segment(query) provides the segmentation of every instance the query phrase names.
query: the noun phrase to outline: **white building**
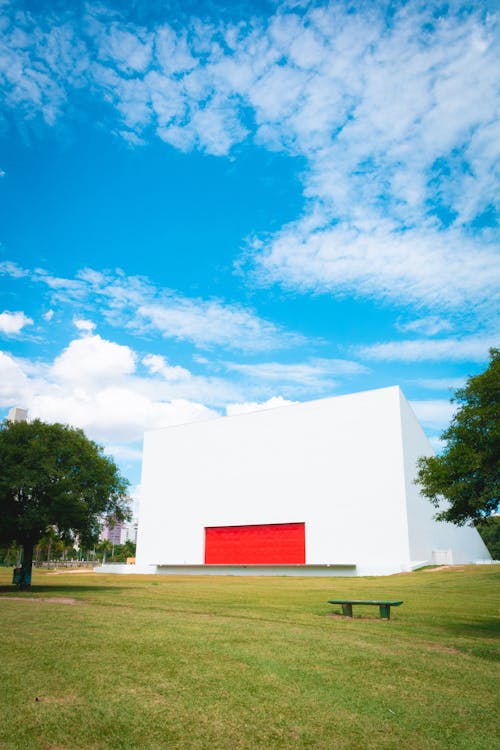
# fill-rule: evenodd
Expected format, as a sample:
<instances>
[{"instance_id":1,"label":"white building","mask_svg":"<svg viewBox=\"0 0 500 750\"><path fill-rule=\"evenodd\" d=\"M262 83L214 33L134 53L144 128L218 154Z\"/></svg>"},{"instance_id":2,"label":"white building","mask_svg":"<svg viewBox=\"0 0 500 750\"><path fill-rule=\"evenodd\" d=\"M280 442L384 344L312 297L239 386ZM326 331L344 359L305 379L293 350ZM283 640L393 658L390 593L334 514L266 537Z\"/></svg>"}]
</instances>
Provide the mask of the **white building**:
<instances>
[{"instance_id":1,"label":"white building","mask_svg":"<svg viewBox=\"0 0 500 750\"><path fill-rule=\"evenodd\" d=\"M123 525L123 529L122 533L121 542L124 543L130 540L136 545L137 539L137 534L138 524L136 520L130 522Z\"/></svg>"},{"instance_id":2,"label":"white building","mask_svg":"<svg viewBox=\"0 0 500 750\"><path fill-rule=\"evenodd\" d=\"M409 570L431 563L466 563L490 558L477 530L434 521L435 508L420 495L414 481L417 457L434 454L431 446L398 386L286 406L280 408L151 431L145 434L136 570L163 573L212 573L314 575L379 575Z\"/></svg>"},{"instance_id":3,"label":"white building","mask_svg":"<svg viewBox=\"0 0 500 750\"><path fill-rule=\"evenodd\" d=\"M117 545L123 544L130 540L135 544L137 540L137 521L133 521L129 523L119 521L105 522L100 538L103 540L109 540L112 544Z\"/></svg>"},{"instance_id":4,"label":"white building","mask_svg":"<svg viewBox=\"0 0 500 750\"><path fill-rule=\"evenodd\" d=\"M9 411L7 418L8 421L13 422L26 422L28 419L28 410L18 407L12 407Z\"/></svg>"}]
</instances>

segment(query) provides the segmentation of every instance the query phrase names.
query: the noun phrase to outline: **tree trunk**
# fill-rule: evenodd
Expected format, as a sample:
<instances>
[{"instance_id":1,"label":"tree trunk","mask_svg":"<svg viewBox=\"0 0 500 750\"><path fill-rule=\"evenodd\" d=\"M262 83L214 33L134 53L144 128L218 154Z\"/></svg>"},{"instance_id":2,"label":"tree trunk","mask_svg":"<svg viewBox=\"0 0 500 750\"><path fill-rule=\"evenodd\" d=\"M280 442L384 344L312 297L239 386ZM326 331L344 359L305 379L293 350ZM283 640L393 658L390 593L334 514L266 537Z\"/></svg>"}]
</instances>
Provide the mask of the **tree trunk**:
<instances>
[{"instance_id":1,"label":"tree trunk","mask_svg":"<svg viewBox=\"0 0 500 750\"><path fill-rule=\"evenodd\" d=\"M18 586L21 589L25 589L31 587L31 585L34 543L31 541L25 541L23 544L23 560L21 566L20 580Z\"/></svg>"}]
</instances>

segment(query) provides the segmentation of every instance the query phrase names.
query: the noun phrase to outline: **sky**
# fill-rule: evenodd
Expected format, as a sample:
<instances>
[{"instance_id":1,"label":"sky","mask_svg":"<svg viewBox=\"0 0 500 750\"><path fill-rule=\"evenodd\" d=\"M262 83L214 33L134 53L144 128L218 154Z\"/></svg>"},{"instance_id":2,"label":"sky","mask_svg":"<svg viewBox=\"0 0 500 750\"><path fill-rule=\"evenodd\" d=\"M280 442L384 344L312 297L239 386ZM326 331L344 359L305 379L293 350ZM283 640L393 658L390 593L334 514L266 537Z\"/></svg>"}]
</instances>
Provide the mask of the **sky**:
<instances>
[{"instance_id":1,"label":"sky","mask_svg":"<svg viewBox=\"0 0 500 750\"><path fill-rule=\"evenodd\" d=\"M452 391L486 367L489 347L498 345L499 233L499 12L495 2L257 2L138 1L127 3L0 0L0 419L14 406L28 408L30 417L80 426L116 460L139 501L143 430L399 384L436 449L442 446L439 436L453 415Z\"/></svg>"}]
</instances>

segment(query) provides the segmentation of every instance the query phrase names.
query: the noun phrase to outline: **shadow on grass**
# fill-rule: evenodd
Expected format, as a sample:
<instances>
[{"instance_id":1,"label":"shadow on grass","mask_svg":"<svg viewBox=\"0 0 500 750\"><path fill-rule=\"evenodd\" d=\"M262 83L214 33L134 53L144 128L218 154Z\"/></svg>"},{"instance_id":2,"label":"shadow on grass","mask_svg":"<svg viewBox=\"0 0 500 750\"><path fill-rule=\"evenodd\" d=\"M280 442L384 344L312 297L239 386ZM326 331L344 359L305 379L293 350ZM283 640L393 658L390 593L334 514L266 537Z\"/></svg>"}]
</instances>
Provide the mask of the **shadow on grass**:
<instances>
[{"instance_id":1,"label":"shadow on grass","mask_svg":"<svg viewBox=\"0 0 500 750\"><path fill-rule=\"evenodd\" d=\"M54 594L60 593L69 594L70 592L76 594L80 592L111 591L122 592L136 587L127 586L127 587L118 586L92 585L59 584L37 585L33 585L28 589L20 591L13 584L9 585L0 585L0 596L7 593L11 595L28 596L35 593Z\"/></svg>"},{"instance_id":2,"label":"shadow on grass","mask_svg":"<svg viewBox=\"0 0 500 750\"><path fill-rule=\"evenodd\" d=\"M459 622L453 623L447 622L442 624L442 628L457 636L476 638L489 638L498 640L500 633L500 627L498 618L492 617L472 622Z\"/></svg>"}]
</instances>

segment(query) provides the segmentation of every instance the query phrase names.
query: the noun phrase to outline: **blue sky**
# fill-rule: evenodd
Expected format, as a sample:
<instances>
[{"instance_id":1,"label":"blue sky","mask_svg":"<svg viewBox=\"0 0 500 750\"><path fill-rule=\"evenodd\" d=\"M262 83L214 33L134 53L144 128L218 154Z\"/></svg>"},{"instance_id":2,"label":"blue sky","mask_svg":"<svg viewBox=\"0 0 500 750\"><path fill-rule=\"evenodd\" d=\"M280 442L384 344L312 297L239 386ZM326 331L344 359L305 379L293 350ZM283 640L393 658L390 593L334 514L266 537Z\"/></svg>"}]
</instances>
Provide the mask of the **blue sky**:
<instances>
[{"instance_id":1,"label":"blue sky","mask_svg":"<svg viewBox=\"0 0 500 750\"><path fill-rule=\"evenodd\" d=\"M489 347L498 344L498 146L500 142L498 20L493 3L238 2L133 3L126 11L121 3L4 2L0 2L0 83L3 93L0 120L0 417L16 404L28 408L31 416L80 426L116 458L139 496L141 440L145 429L399 383L434 444L452 415L451 391L486 366Z\"/></svg>"}]
</instances>

